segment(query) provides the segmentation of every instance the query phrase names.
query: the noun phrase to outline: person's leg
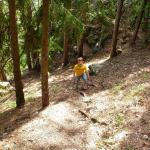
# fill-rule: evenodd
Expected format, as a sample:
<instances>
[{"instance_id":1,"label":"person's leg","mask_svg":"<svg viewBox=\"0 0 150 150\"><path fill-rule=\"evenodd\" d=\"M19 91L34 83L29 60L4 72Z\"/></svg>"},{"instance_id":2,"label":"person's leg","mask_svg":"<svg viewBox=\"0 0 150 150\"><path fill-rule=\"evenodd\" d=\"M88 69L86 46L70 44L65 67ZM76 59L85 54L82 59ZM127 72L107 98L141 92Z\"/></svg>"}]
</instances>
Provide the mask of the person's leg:
<instances>
[{"instance_id":1,"label":"person's leg","mask_svg":"<svg viewBox=\"0 0 150 150\"><path fill-rule=\"evenodd\" d=\"M87 77L86 73L85 72L82 76L82 78L84 82L84 89L87 89L88 88Z\"/></svg>"},{"instance_id":2,"label":"person's leg","mask_svg":"<svg viewBox=\"0 0 150 150\"><path fill-rule=\"evenodd\" d=\"M79 83L80 79L80 76L77 76L76 79L76 89L78 90Z\"/></svg>"}]
</instances>

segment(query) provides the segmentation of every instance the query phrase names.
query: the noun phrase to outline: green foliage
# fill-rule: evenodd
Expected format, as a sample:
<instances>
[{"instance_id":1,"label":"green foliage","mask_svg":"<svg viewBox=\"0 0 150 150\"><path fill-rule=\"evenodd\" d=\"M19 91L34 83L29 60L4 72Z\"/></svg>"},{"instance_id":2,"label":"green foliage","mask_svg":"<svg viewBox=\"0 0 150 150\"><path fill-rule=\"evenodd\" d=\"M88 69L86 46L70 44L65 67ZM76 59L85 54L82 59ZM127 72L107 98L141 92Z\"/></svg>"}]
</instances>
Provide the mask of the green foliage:
<instances>
[{"instance_id":1,"label":"green foliage","mask_svg":"<svg viewBox=\"0 0 150 150\"><path fill-rule=\"evenodd\" d=\"M109 35L111 29L116 15L117 5L117 0L113 0L109 1L101 0L92 1L88 0L80 0L74 1L66 0L68 1L62 0L52 0L50 4L49 21L49 25L50 29L49 34L49 56L50 60L57 54L63 52L63 34L66 29L71 29L69 36L70 41L72 42L72 46L76 44L77 39L81 38L83 34L86 30L86 25L100 25L102 28L100 34L97 35L97 40L94 38L87 35L91 40L94 39L96 43L99 38L102 43ZM27 64L26 53L26 49L30 49L31 53L38 52L41 47L42 32L42 28L41 24L43 15L42 14L42 0L16 0L17 12L16 14L19 39L21 68L25 69ZM12 72L12 68L11 61L6 61L11 57L10 48L9 25L8 5L8 1L4 0L0 2L0 23L1 21L0 28L0 64L4 65L6 63L5 69L8 73ZM139 14L141 9L142 1L136 0L125 0L124 3L122 22L129 25L133 29L135 26L136 19ZM31 9L31 19L30 21L29 14L30 16L29 9ZM149 3L147 6L147 11L150 7ZM72 1L72 6L70 5Z\"/></svg>"},{"instance_id":2,"label":"green foliage","mask_svg":"<svg viewBox=\"0 0 150 150\"><path fill-rule=\"evenodd\" d=\"M8 8L5 2L6 1L0 1L0 23L1 21L0 26L0 68L2 68L6 73L6 69L8 72L8 67L6 67L11 65L10 61L9 61L11 57L10 53L10 49L9 34L9 19L7 14L8 12ZM12 68L12 67L13 66L9 67Z\"/></svg>"},{"instance_id":3,"label":"green foliage","mask_svg":"<svg viewBox=\"0 0 150 150\"><path fill-rule=\"evenodd\" d=\"M50 15L51 21L54 25L58 26L58 29L60 26L60 31L63 32L65 28L70 28L74 29L76 37L80 37L78 36L82 35L83 29L84 31L84 25L75 15L74 16L72 12L63 6L63 4L58 4L54 2L52 3L52 7L51 9L52 15Z\"/></svg>"},{"instance_id":4,"label":"green foliage","mask_svg":"<svg viewBox=\"0 0 150 150\"><path fill-rule=\"evenodd\" d=\"M115 122L117 126L121 126L124 122L125 121L124 116L123 114L119 114L115 116Z\"/></svg>"},{"instance_id":5,"label":"green foliage","mask_svg":"<svg viewBox=\"0 0 150 150\"><path fill-rule=\"evenodd\" d=\"M132 1L126 0L124 3L124 11L125 11L123 15L123 21L127 21L125 22L130 25L132 29L134 29L136 24L136 20L139 15L139 14L141 10L141 8L143 1L135 0L130 0Z\"/></svg>"},{"instance_id":6,"label":"green foliage","mask_svg":"<svg viewBox=\"0 0 150 150\"><path fill-rule=\"evenodd\" d=\"M127 144L125 148L125 150L135 150L135 149L133 145Z\"/></svg>"},{"instance_id":7,"label":"green foliage","mask_svg":"<svg viewBox=\"0 0 150 150\"><path fill-rule=\"evenodd\" d=\"M59 40L60 39L56 38L54 36L50 38L49 41L49 60L51 61L55 55L55 54L60 53L63 51L63 48L58 44Z\"/></svg>"}]
</instances>

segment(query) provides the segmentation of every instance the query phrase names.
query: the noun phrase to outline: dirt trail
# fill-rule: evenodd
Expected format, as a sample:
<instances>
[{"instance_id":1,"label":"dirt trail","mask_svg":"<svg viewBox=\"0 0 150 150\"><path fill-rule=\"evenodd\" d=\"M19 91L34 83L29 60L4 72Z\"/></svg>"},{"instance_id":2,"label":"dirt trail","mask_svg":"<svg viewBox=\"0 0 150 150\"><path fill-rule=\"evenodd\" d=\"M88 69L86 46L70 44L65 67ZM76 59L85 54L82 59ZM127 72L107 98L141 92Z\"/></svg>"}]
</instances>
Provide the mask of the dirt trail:
<instances>
[{"instance_id":1,"label":"dirt trail","mask_svg":"<svg viewBox=\"0 0 150 150\"><path fill-rule=\"evenodd\" d=\"M40 109L40 98L41 94L39 78L31 77L24 80L25 84L25 95L28 102L25 108L21 110L17 110L11 109L4 113L1 112L1 119L0 126L1 128L0 150L31 150L97 150L149 150L150 146L150 114L150 97L149 93L150 87L150 51L147 49L136 48L129 51L124 50L123 54L112 60L110 60L106 56L102 60L98 54L95 58L90 60L88 63L97 64L100 66L100 71L97 75L93 77L93 83L97 86L95 87L90 86L83 96L72 89L72 85L73 83L71 79L72 68L62 70L58 71L57 75L50 75L49 79L50 97L51 102L50 106L43 110ZM95 119L95 123L93 122L91 118ZM86 115L90 116L89 119Z\"/></svg>"}]
</instances>

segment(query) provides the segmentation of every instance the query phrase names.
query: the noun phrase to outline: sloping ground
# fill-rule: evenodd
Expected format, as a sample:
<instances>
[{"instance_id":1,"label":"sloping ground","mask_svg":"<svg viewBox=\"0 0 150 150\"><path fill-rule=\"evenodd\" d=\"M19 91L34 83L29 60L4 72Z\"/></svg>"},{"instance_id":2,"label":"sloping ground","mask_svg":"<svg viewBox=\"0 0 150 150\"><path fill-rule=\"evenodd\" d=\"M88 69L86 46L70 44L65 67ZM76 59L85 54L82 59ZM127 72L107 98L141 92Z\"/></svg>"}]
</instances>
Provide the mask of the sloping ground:
<instances>
[{"instance_id":1,"label":"sloping ground","mask_svg":"<svg viewBox=\"0 0 150 150\"><path fill-rule=\"evenodd\" d=\"M27 103L26 107L21 110L17 110L13 108L14 102L11 100L14 99L13 92L11 99L1 105L0 110L0 131L1 135L0 140L0 149L5 150L5 149L16 150L61 150L149 150L150 146L150 68L150 53L149 49L134 48L128 52L126 48L123 54L111 60L106 57L99 59L101 56L96 56L88 62L99 66L99 72L96 76L92 77L93 82L95 86L90 86L88 90L85 91L85 97L73 90L73 82L71 79L72 68L57 71L57 75L50 75L49 82L51 105L44 110L41 110L41 102L40 98L41 94L39 78L32 76L30 78L24 79L25 93ZM13 105L9 106L8 107L8 103Z\"/></svg>"}]
</instances>

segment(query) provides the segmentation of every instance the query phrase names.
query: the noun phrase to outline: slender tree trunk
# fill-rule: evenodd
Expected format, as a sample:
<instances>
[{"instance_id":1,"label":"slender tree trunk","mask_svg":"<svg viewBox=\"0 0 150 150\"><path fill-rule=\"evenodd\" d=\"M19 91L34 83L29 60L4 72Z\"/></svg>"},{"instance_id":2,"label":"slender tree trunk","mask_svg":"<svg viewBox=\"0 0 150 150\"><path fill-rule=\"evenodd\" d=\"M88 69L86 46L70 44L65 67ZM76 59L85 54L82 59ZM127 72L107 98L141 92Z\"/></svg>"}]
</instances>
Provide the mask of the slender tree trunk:
<instances>
[{"instance_id":1,"label":"slender tree trunk","mask_svg":"<svg viewBox=\"0 0 150 150\"><path fill-rule=\"evenodd\" d=\"M10 23L10 28L11 44L11 50L13 62L14 79L15 81L16 97L16 103L17 107L20 107L24 105L25 103L24 95L23 90L23 85L21 79L20 61L19 50L18 41L18 37L16 21L16 11L15 0L10 0L8 1L9 5L9 9Z\"/></svg>"},{"instance_id":2,"label":"slender tree trunk","mask_svg":"<svg viewBox=\"0 0 150 150\"><path fill-rule=\"evenodd\" d=\"M32 15L32 10L30 5L28 8L27 21L28 19L27 31L26 35L25 39L26 37L25 42L25 47L26 51L27 61L28 70L31 71L32 67L31 60L31 42L30 44L31 40L30 42L31 31L32 33L31 29Z\"/></svg>"},{"instance_id":3,"label":"slender tree trunk","mask_svg":"<svg viewBox=\"0 0 150 150\"><path fill-rule=\"evenodd\" d=\"M83 32L82 38L78 41L77 42L78 53L78 57L83 57L83 47L85 40L85 34Z\"/></svg>"},{"instance_id":4,"label":"slender tree trunk","mask_svg":"<svg viewBox=\"0 0 150 150\"><path fill-rule=\"evenodd\" d=\"M42 79L41 77L42 87L42 106L44 107L48 105L49 105L49 97L48 80L48 30L49 32L48 28L48 24L49 8L49 0L43 0L43 17L42 28L43 32L42 41L42 46L41 63L41 75Z\"/></svg>"},{"instance_id":5,"label":"slender tree trunk","mask_svg":"<svg viewBox=\"0 0 150 150\"><path fill-rule=\"evenodd\" d=\"M81 39L80 37L78 41L77 39L77 47L78 53L78 57L83 57L83 46L85 41L86 35L86 28L85 31L83 33ZM81 16L83 20L84 24L87 24L87 14L88 10L86 11L87 10L82 10L81 12ZM90 5L90 1L88 1L89 3ZM88 8L89 10L89 5Z\"/></svg>"},{"instance_id":6,"label":"slender tree trunk","mask_svg":"<svg viewBox=\"0 0 150 150\"><path fill-rule=\"evenodd\" d=\"M69 41L69 36L67 30L68 29L65 29L64 36L64 53L63 58L64 56L63 61L63 65L66 66L69 62L69 45L68 47Z\"/></svg>"},{"instance_id":7,"label":"slender tree trunk","mask_svg":"<svg viewBox=\"0 0 150 150\"><path fill-rule=\"evenodd\" d=\"M41 71L41 65L40 61L41 63L40 59L39 52L32 52L31 54L32 60L32 64L34 71L37 71L35 72L40 73Z\"/></svg>"},{"instance_id":8,"label":"slender tree trunk","mask_svg":"<svg viewBox=\"0 0 150 150\"><path fill-rule=\"evenodd\" d=\"M27 32L25 36L25 49L26 53L27 61L28 70L31 71L32 70L31 57L31 50L29 45L30 45L29 41L30 43L29 39L30 41L29 35L30 37L28 29Z\"/></svg>"},{"instance_id":9,"label":"slender tree trunk","mask_svg":"<svg viewBox=\"0 0 150 150\"><path fill-rule=\"evenodd\" d=\"M149 21L149 14L150 10L148 9L146 10L145 11L144 24L143 31L146 32L148 31Z\"/></svg>"},{"instance_id":10,"label":"slender tree trunk","mask_svg":"<svg viewBox=\"0 0 150 150\"><path fill-rule=\"evenodd\" d=\"M150 23L149 20L150 11L150 7L148 8L147 6L146 16L145 14L144 22L144 26L143 30L145 34L144 41L147 45L148 42L149 36L150 35L149 24Z\"/></svg>"},{"instance_id":11,"label":"slender tree trunk","mask_svg":"<svg viewBox=\"0 0 150 150\"><path fill-rule=\"evenodd\" d=\"M0 67L0 81L7 81L7 79L6 75L4 71L4 69L1 65Z\"/></svg>"},{"instance_id":12,"label":"slender tree trunk","mask_svg":"<svg viewBox=\"0 0 150 150\"><path fill-rule=\"evenodd\" d=\"M66 25L66 21L65 23L64 38L64 50L63 61L63 65L66 66L69 62L69 37L71 30L67 24ZM64 1L64 5L69 11L71 8L72 0L68 0Z\"/></svg>"},{"instance_id":13,"label":"slender tree trunk","mask_svg":"<svg viewBox=\"0 0 150 150\"><path fill-rule=\"evenodd\" d=\"M83 33L81 39L80 37L78 41L77 39L77 45L78 57L83 57L83 47L85 40L85 35L86 29ZM83 13L85 14L81 16L84 18L83 21L86 25L86 13Z\"/></svg>"},{"instance_id":14,"label":"slender tree trunk","mask_svg":"<svg viewBox=\"0 0 150 150\"><path fill-rule=\"evenodd\" d=\"M141 10L141 12L138 19L137 18L137 22L134 34L133 33L132 44L131 42L132 45L135 44L135 43L138 33L142 20L144 14L145 8L147 4L147 0L144 0Z\"/></svg>"},{"instance_id":15,"label":"slender tree trunk","mask_svg":"<svg viewBox=\"0 0 150 150\"><path fill-rule=\"evenodd\" d=\"M31 57L31 53L29 48L27 48L26 51L27 58L27 62L28 70L31 71L32 70Z\"/></svg>"},{"instance_id":16,"label":"slender tree trunk","mask_svg":"<svg viewBox=\"0 0 150 150\"><path fill-rule=\"evenodd\" d=\"M117 44L117 39L119 28L121 18L122 14L122 12L123 4L124 0L118 0L118 8L116 17L115 22L113 34L112 47L111 54L111 58L117 56L117 52L116 48Z\"/></svg>"}]
</instances>

